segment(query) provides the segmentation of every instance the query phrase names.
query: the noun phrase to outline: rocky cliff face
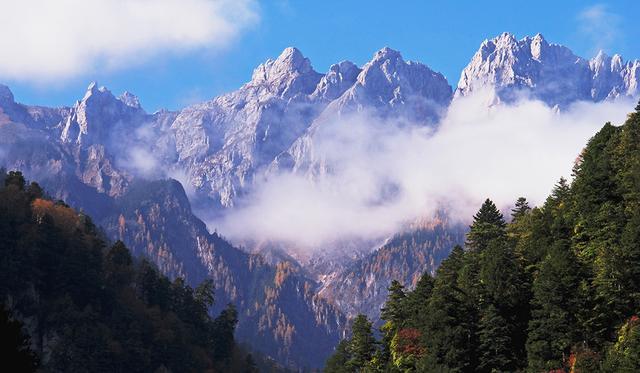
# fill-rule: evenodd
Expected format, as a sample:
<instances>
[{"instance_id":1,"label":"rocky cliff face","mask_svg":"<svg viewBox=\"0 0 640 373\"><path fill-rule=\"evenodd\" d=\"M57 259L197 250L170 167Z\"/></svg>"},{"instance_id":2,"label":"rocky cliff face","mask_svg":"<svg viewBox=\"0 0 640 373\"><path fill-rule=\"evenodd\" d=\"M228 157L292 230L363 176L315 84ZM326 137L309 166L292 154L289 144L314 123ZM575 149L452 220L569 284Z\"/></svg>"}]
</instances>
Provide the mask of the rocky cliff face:
<instances>
[{"instance_id":1,"label":"rocky cliff face","mask_svg":"<svg viewBox=\"0 0 640 373\"><path fill-rule=\"evenodd\" d=\"M497 37L483 42L471 61L462 72L455 95L456 97L465 96L484 88L495 89L498 100L509 102L523 96L532 97L543 101L551 106L559 105L561 107L577 101L599 101L627 96L634 97L638 95L640 61L636 60L625 63L620 55L607 56L602 52L590 60L576 56L571 50L563 46L547 42L541 34L517 40L513 34L503 33Z\"/></svg>"},{"instance_id":2,"label":"rocky cliff face","mask_svg":"<svg viewBox=\"0 0 640 373\"><path fill-rule=\"evenodd\" d=\"M271 265L260 255L246 253L235 248L216 233L210 234L203 223L192 214L190 204L182 187L176 180L160 180L151 182L143 181L134 182L124 195L116 199L113 214L102 219L101 223L109 236L123 240L137 255L149 258L164 272L173 277L186 277L191 284L196 284L207 278L214 280L216 304L214 312L219 312L229 303L235 304L239 312L239 321L236 338L288 366L320 368L344 332L346 320L339 310L317 295L318 284L304 277L293 263L287 262Z\"/></svg>"},{"instance_id":3,"label":"rocky cliff face","mask_svg":"<svg viewBox=\"0 0 640 373\"><path fill-rule=\"evenodd\" d=\"M379 319L380 310L387 298L389 286L392 280L398 280L408 288L412 288L424 273L434 274L441 261L447 257L455 245L464 245L466 227L459 224L452 224L445 219L436 218L395 236L379 248L368 255L356 261L342 269L328 275L325 280L319 294L333 302L351 318L360 312L375 320Z\"/></svg>"}]
</instances>

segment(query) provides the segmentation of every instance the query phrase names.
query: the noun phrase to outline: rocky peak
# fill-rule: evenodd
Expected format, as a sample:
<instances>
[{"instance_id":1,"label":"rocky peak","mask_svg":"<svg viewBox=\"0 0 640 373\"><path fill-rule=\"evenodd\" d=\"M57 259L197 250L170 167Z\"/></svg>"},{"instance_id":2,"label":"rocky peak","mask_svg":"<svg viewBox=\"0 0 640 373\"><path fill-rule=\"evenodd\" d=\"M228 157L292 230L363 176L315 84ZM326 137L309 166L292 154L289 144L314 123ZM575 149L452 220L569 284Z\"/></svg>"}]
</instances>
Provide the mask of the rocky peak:
<instances>
[{"instance_id":1,"label":"rocky peak","mask_svg":"<svg viewBox=\"0 0 640 373\"><path fill-rule=\"evenodd\" d=\"M136 109L141 109L141 106L138 97L127 91L126 90L123 94L118 97L118 100L122 102L129 107Z\"/></svg>"},{"instance_id":2,"label":"rocky peak","mask_svg":"<svg viewBox=\"0 0 640 373\"><path fill-rule=\"evenodd\" d=\"M542 59L545 52L549 47L549 45L542 35L538 32L532 39L530 43L530 48L531 54L534 59L539 61Z\"/></svg>"},{"instance_id":3,"label":"rocky peak","mask_svg":"<svg viewBox=\"0 0 640 373\"><path fill-rule=\"evenodd\" d=\"M382 111L382 115L394 115L416 117L429 120L437 117L438 108L446 106L451 98L451 89L443 75L435 72L423 64L404 60L399 52L388 47L385 47L375 53L372 60L365 64L357 77L355 84L348 90L333 104L331 109L340 111L349 110L359 110L365 107L376 108Z\"/></svg>"},{"instance_id":4,"label":"rocky peak","mask_svg":"<svg viewBox=\"0 0 640 373\"><path fill-rule=\"evenodd\" d=\"M75 104L65 122L63 128L61 135L61 140L66 143L74 142L77 144L87 145L91 143L104 143L112 134L109 130L127 123L136 123L144 113L138 105L129 105L122 100L115 97L108 89L103 86L98 88L97 82L91 82L88 87L82 99ZM137 101L132 94L127 99L131 100L129 103ZM90 140L84 139L91 133Z\"/></svg>"},{"instance_id":5,"label":"rocky peak","mask_svg":"<svg viewBox=\"0 0 640 373\"><path fill-rule=\"evenodd\" d=\"M13 104L15 103L13 94L9 87L5 85L0 84L0 106L4 106L8 104Z\"/></svg>"},{"instance_id":6,"label":"rocky peak","mask_svg":"<svg viewBox=\"0 0 640 373\"><path fill-rule=\"evenodd\" d=\"M361 71L360 68L350 61L343 61L339 63L331 66L328 73L323 76L318 84L314 93L313 92L313 97L321 97L328 100L333 100L337 98L341 95L356 82L356 80Z\"/></svg>"},{"instance_id":7,"label":"rocky peak","mask_svg":"<svg viewBox=\"0 0 640 373\"><path fill-rule=\"evenodd\" d=\"M260 65L254 70L251 82L248 85L253 87L266 88L268 92L284 98L290 98L300 93L305 94L311 94L323 75L314 71L308 58L304 57L298 49L293 47L289 47L284 50L276 60L268 60L264 63Z\"/></svg>"},{"instance_id":8,"label":"rocky peak","mask_svg":"<svg viewBox=\"0 0 640 373\"><path fill-rule=\"evenodd\" d=\"M492 39L483 42L461 75L456 92L456 97L467 95L474 91L484 88L494 89L499 101L511 101L517 99L524 92L551 105L565 105L575 101L589 99L589 68L587 62L572 53L569 49L559 45L550 43L540 34L518 40L513 34L504 33Z\"/></svg>"}]
</instances>

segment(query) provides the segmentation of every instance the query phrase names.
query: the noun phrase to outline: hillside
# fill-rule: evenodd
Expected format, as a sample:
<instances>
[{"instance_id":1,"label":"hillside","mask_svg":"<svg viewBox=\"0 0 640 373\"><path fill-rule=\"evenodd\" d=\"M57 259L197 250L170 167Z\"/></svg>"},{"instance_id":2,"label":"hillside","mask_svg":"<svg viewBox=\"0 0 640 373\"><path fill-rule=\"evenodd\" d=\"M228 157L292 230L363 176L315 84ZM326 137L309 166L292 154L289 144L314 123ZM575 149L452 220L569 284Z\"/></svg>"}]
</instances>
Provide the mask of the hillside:
<instances>
[{"instance_id":1,"label":"hillside","mask_svg":"<svg viewBox=\"0 0 640 373\"><path fill-rule=\"evenodd\" d=\"M179 278L171 282L146 260L134 260L129 251L120 241L110 246L89 217L72 209L63 203L49 200L36 182L27 185L19 171L6 174L3 169L0 174L0 292L2 303L2 330L12 333L2 333L3 359L5 366L17 363L13 368L23 371L73 371L110 372L123 371L138 372L161 371L253 371L257 368L250 356L235 344L234 335L237 319L237 309L230 303L215 319L208 312L215 300L212 281L208 280L193 288Z\"/></svg>"}]
</instances>

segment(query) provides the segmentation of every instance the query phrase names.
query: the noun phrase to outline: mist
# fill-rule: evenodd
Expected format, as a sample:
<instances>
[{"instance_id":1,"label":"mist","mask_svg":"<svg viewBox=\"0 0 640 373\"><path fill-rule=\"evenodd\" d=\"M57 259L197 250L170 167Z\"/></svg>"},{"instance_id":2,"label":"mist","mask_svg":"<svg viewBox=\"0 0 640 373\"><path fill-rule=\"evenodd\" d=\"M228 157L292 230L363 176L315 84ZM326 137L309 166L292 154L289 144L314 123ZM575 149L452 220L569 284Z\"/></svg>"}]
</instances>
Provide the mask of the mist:
<instances>
[{"instance_id":1,"label":"mist","mask_svg":"<svg viewBox=\"0 0 640 373\"><path fill-rule=\"evenodd\" d=\"M453 221L468 222L485 198L490 198L502 209L510 208L519 196L524 196L534 205L542 203L560 177L570 178L575 160L589 139L608 121L620 125L634 105L630 100L596 103L580 102L563 109L551 108L539 101L522 99L513 104L488 105L493 96L490 92L481 92L469 97L456 99L438 125L433 127L391 120L382 120L369 113L361 113L326 122L317 127L313 137L314 159L318 159L327 172L313 173L303 171L278 173L258 182L253 190L222 218L208 222L208 226L221 232L234 241L259 239L277 241L303 248L320 248L324 250L337 240L383 237L397 232L416 219L428 218L438 211L445 210Z\"/></svg>"}]
</instances>

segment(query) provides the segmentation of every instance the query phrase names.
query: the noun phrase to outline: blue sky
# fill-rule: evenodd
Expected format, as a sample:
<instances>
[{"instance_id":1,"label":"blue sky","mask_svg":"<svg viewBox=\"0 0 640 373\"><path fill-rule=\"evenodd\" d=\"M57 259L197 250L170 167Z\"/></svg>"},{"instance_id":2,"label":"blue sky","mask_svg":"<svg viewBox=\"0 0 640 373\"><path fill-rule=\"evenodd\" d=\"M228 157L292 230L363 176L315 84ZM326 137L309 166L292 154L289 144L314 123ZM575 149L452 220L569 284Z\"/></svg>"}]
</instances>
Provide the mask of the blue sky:
<instances>
[{"instance_id":1,"label":"blue sky","mask_svg":"<svg viewBox=\"0 0 640 373\"><path fill-rule=\"evenodd\" d=\"M188 0L180 5L174 0L156 1L156 9L166 3L166 15L161 8L146 29L137 22L140 11L123 20L116 0L91 0L102 7L78 9L72 0L64 0L59 7L70 6L65 12L80 12L67 23L67 29L53 32L43 25L40 34L31 27L24 33L36 33L23 36L20 29L0 30L0 49L4 51L3 59L15 59L14 64L0 63L0 81L10 86L18 101L30 104L51 105L70 105L82 96L89 81L96 80L117 94L127 89L139 96L142 104L149 111L164 108L176 109L234 89L250 79L253 68L268 58L274 58L287 46L296 46L310 59L315 69L324 73L332 63L347 59L363 65L377 50L386 45L401 51L405 59L417 60L444 74L452 86L456 85L460 73L482 41L505 31L512 32L519 38L541 32L548 41L566 45L580 56L591 57L601 48L610 54L619 53L626 59L640 58L640 27L638 23L640 1L591 2L579 1L540 1L530 2L500 1L292 1L278 0L258 2L243 0L243 9L236 9L231 0L222 0L220 7L208 7L210 0ZM42 23L36 15L45 8L36 6L41 0L28 0L33 8L15 5L6 13L8 17ZM91 25L75 24L73 19L90 18L99 24L94 34ZM180 12L181 22L173 22L172 16ZM216 25L210 30L202 31L200 25ZM118 24L113 32L103 25ZM45 24L51 17L41 14ZM142 35L139 40L131 35Z\"/></svg>"}]
</instances>

